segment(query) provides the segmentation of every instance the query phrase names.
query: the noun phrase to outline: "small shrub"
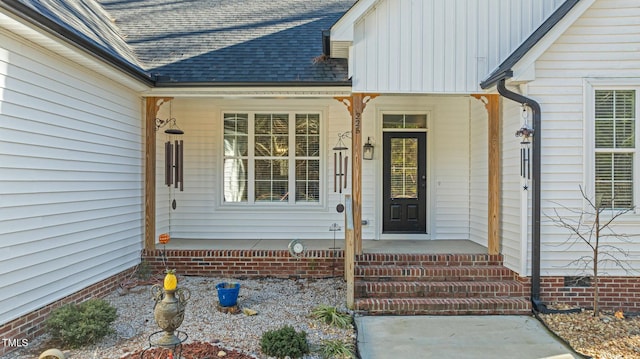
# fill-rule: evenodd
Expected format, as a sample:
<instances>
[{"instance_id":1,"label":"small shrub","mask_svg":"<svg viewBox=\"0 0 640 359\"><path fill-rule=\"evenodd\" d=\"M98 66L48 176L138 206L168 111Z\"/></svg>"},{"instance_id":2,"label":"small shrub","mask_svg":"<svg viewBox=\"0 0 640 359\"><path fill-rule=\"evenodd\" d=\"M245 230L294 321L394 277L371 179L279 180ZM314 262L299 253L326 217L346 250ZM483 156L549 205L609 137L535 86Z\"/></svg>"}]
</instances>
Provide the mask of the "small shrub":
<instances>
[{"instance_id":1,"label":"small shrub","mask_svg":"<svg viewBox=\"0 0 640 359\"><path fill-rule=\"evenodd\" d=\"M313 310L311 314L315 318L321 320L327 324L341 328L349 328L352 323L352 318L349 314L338 311L338 309L334 307L326 305L320 305Z\"/></svg>"},{"instance_id":2,"label":"small shrub","mask_svg":"<svg viewBox=\"0 0 640 359\"><path fill-rule=\"evenodd\" d=\"M80 304L69 304L53 310L46 322L46 327L53 340L60 342L60 344L73 348L78 348L86 345L95 343L107 335L113 333L113 329L109 326L117 319L116 309L107 302L100 299L91 299Z\"/></svg>"},{"instance_id":3,"label":"small shrub","mask_svg":"<svg viewBox=\"0 0 640 359\"><path fill-rule=\"evenodd\" d=\"M354 344L345 342L338 339L332 340L324 340L320 349L320 352L323 358L330 359L340 358L341 359L350 359L355 358L354 350L355 348Z\"/></svg>"},{"instance_id":4,"label":"small shrub","mask_svg":"<svg viewBox=\"0 0 640 359\"><path fill-rule=\"evenodd\" d=\"M273 357L282 358L286 357L299 358L305 354L309 353L309 346L306 339L307 333L303 331L297 333L294 328L290 326L281 327L283 328L265 332L261 339L261 349L265 354Z\"/></svg>"},{"instance_id":5,"label":"small shrub","mask_svg":"<svg viewBox=\"0 0 640 359\"><path fill-rule=\"evenodd\" d=\"M142 260L140 264L138 266L136 270L136 275L138 279L143 280L145 281L150 279L152 275L152 271L151 266L148 261Z\"/></svg>"}]
</instances>

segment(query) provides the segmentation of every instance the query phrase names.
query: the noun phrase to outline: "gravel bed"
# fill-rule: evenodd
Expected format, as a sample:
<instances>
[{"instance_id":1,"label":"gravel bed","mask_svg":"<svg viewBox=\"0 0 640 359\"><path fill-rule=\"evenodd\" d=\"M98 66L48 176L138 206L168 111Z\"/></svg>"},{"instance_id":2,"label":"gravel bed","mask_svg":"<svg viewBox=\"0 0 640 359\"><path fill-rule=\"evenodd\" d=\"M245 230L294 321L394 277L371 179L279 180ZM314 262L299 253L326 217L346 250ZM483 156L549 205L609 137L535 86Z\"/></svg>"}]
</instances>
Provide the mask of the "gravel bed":
<instances>
[{"instance_id":1,"label":"gravel bed","mask_svg":"<svg viewBox=\"0 0 640 359\"><path fill-rule=\"evenodd\" d=\"M288 325L307 332L312 353L303 358L308 359L322 358L316 351L324 339L338 339L355 344L356 335L354 329L341 329L327 325L309 316L313 308L321 304L331 305L345 311L345 283L340 279L245 279L241 280L195 277L180 277L179 286L191 290L191 297L186 308L185 319L179 330L186 332L190 338L184 343L212 343L228 351L232 359L234 351L259 359L269 358L261 353L259 344L262 333ZM539 314L548 328L569 344L577 352L596 359L640 358L640 317L604 312L596 318L592 312L586 310L575 314ZM150 285L139 285L125 292L116 292L105 298L118 309L118 318L114 324L117 333L106 338L96 345L78 350L65 350L68 359L119 359L149 347L148 336L159 330L153 318L153 300L150 293ZM216 284L225 281L239 281L241 285L238 303L241 308L248 308L257 311L258 315L232 314L221 313L217 309ZM31 359L52 346L44 336L29 342L28 346L0 357L0 359Z\"/></svg>"},{"instance_id":2,"label":"gravel bed","mask_svg":"<svg viewBox=\"0 0 640 359\"><path fill-rule=\"evenodd\" d=\"M568 314L539 314L541 318L548 328L565 341L577 352L595 359L623 359L640 358L640 318L636 316L625 316L623 312L618 314L605 312L596 317L593 316L593 311L586 310L578 313Z\"/></svg>"},{"instance_id":3,"label":"gravel bed","mask_svg":"<svg viewBox=\"0 0 640 359\"><path fill-rule=\"evenodd\" d=\"M260 352L260 339L263 332L291 324L297 331L305 330L312 351L305 359L322 358L319 354L313 352L326 339L338 339L355 344L356 335L353 329L341 329L327 325L309 316L313 308L321 304L334 306L345 312L345 282L340 279L245 279L241 280L195 277L180 277L179 286L191 290L191 297L186 307L185 320L179 329L189 335L185 343L198 342L215 343L219 346L263 359L269 358ZM106 338L96 345L78 350L65 350L66 358L83 359L118 359L132 352L149 347L148 336L159 330L153 318L153 301L148 284L132 288L125 293L114 293L104 298L118 309L118 318L114 324L117 333ZM234 314L222 313L216 309L218 301L215 284L227 281L238 281L241 285L238 301L239 308L249 308L257 311L257 315ZM29 342L29 346L0 357L0 359L32 359L48 348L46 336Z\"/></svg>"}]
</instances>

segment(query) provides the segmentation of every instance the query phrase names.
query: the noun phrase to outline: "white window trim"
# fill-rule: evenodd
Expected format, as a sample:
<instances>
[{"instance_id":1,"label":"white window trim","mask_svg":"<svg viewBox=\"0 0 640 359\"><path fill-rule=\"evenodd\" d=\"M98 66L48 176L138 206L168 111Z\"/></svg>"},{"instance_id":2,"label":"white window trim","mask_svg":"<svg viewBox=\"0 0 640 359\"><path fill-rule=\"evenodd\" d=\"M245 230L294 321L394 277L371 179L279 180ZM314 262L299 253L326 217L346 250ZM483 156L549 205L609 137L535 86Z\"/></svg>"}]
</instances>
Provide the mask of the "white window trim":
<instances>
[{"instance_id":1,"label":"white window trim","mask_svg":"<svg viewBox=\"0 0 640 359\"><path fill-rule=\"evenodd\" d=\"M326 110L315 107L276 108L264 107L236 108L221 109L219 116L218 157L220 171L219 171L217 188L220 194L217 207L227 209L240 208L245 209L249 207L257 209L277 209L298 208L323 209L326 205L326 174L325 170L326 158L325 150L326 118ZM224 143L224 115L232 113L245 114L249 115L249 128L255 125L255 114L286 114L295 121L295 114L318 114L320 123L320 137L319 174L320 178L318 202L295 202L295 196L289 196L288 201L278 202L256 202L254 198L255 192L255 178L249 175L247 184L248 202L224 202L224 170L223 166L225 158L224 149L219 147ZM295 166L289 166L289 188L295 188ZM248 160L248 173L255 173L254 155L249 155ZM248 138L248 144L251 154L255 141L255 134L251 129ZM290 148L295 142L295 128L293 131L290 122L289 135ZM286 158L295 162L295 154Z\"/></svg>"},{"instance_id":2,"label":"white window trim","mask_svg":"<svg viewBox=\"0 0 640 359\"><path fill-rule=\"evenodd\" d=\"M633 167L633 202L635 207L633 213L636 215L640 214L640 173L640 85L640 79L634 78L592 78L584 80L584 127L584 150L585 177L583 181L583 186L586 196L590 199L595 198L595 120L595 90L635 90L636 100L636 124L635 129L636 149L634 157ZM587 209L586 202L582 208ZM604 215L610 211L603 211Z\"/></svg>"}]
</instances>

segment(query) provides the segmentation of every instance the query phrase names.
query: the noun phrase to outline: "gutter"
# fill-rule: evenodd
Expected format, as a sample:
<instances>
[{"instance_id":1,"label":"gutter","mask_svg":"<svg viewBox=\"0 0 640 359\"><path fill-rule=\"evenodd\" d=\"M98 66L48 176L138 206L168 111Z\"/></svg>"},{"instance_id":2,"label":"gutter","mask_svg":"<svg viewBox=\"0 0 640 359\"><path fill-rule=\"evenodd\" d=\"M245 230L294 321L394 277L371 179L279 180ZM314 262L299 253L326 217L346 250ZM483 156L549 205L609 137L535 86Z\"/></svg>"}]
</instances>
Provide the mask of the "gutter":
<instances>
[{"instance_id":1,"label":"gutter","mask_svg":"<svg viewBox=\"0 0 640 359\"><path fill-rule=\"evenodd\" d=\"M530 108L532 112L534 134L532 144L533 151L532 156L533 167L532 172L532 235L531 261L532 265L531 284L531 300L534 311L543 312L547 310L540 298L540 204L541 150L541 111L540 106L536 101L532 99L511 91L507 89L505 83L507 78L513 76L510 70L502 73L500 77L497 81L497 90L500 95Z\"/></svg>"},{"instance_id":2,"label":"gutter","mask_svg":"<svg viewBox=\"0 0 640 359\"><path fill-rule=\"evenodd\" d=\"M152 76L137 66L113 54L89 39L51 20L29 7L17 1L8 1L0 0L0 8L5 10L14 16L33 25L42 30L77 47L92 56L120 70L141 82L149 86L153 86L155 82Z\"/></svg>"},{"instance_id":3,"label":"gutter","mask_svg":"<svg viewBox=\"0 0 640 359\"><path fill-rule=\"evenodd\" d=\"M331 82L327 81L315 81L303 82L297 81L265 82L209 82L205 81L199 82L177 82L159 75L155 83L155 88L172 88L170 87L180 88L184 87L189 88L217 88L240 87L272 87L276 88L291 87L351 87L352 83L351 80L347 80Z\"/></svg>"},{"instance_id":4,"label":"gutter","mask_svg":"<svg viewBox=\"0 0 640 359\"><path fill-rule=\"evenodd\" d=\"M506 79L512 77L512 70L507 70L501 73L499 77L493 77L497 82L497 90L500 95L530 108L532 112L534 134L532 144L533 149L532 158L533 165L532 172L532 222L531 220L532 234L531 263L532 263L531 286L531 302L534 313L540 313L544 314L555 313L571 313L580 312L580 309L559 310L549 309L547 307L540 298L540 263L541 241L540 237L541 217L541 118L541 111L539 103L532 99L512 91L506 88Z\"/></svg>"}]
</instances>

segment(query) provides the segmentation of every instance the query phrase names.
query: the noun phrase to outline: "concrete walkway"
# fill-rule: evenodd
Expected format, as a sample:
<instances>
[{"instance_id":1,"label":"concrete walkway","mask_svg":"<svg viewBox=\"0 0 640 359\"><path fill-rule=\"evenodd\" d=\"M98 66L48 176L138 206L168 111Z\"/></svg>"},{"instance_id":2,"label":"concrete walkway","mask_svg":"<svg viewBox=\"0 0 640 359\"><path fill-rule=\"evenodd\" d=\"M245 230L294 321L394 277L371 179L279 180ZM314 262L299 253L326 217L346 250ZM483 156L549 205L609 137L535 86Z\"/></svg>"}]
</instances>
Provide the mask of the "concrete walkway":
<instances>
[{"instance_id":1,"label":"concrete walkway","mask_svg":"<svg viewBox=\"0 0 640 359\"><path fill-rule=\"evenodd\" d=\"M425 359L429 358L448 359L463 359L467 358L480 359L512 359L574 359L582 358L554 337L536 318L527 316L368 316L355 318L358 334L358 350L362 359Z\"/></svg>"}]
</instances>

